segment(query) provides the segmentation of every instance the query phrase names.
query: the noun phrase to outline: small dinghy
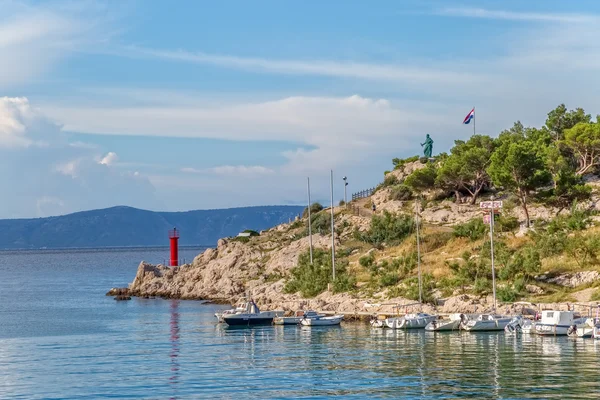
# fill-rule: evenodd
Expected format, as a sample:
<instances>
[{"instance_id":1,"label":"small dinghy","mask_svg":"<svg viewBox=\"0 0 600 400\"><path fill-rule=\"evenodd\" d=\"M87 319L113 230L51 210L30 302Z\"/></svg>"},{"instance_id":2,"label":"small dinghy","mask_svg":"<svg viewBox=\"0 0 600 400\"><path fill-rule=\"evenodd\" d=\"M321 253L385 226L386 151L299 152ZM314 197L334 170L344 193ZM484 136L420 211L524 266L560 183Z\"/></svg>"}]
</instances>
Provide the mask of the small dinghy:
<instances>
[{"instance_id":1,"label":"small dinghy","mask_svg":"<svg viewBox=\"0 0 600 400\"><path fill-rule=\"evenodd\" d=\"M460 329L461 319L461 314L459 313L450 314L449 319L437 319L432 321L424 327L426 331L440 332L441 331L454 331Z\"/></svg>"},{"instance_id":2,"label":"small dinghy","mask_svg":"<svg viewBox=\"0 0 600 400\"><path fill-rule=\"evenodd\" d=\"M343 315L335 315L333 316L320 316L312 318L305 318L301 319L300 324L304 326L326 326L339 325L343 319Z\"/></svg>"},{"instance_id":3,"label":"small dinghy","mask_svg":"<svg viewBox=\"0 0 600 400\"><path fill-rule=\"evenodd\" d=\"M300 324L301 320L304 318L308 318L325 317L325 314L318 314L316 311L310 310L306 311L297 311L294 316L286 317L277 317L273 319L273 325L296 325Z\"/></svg>"}]
</instances>

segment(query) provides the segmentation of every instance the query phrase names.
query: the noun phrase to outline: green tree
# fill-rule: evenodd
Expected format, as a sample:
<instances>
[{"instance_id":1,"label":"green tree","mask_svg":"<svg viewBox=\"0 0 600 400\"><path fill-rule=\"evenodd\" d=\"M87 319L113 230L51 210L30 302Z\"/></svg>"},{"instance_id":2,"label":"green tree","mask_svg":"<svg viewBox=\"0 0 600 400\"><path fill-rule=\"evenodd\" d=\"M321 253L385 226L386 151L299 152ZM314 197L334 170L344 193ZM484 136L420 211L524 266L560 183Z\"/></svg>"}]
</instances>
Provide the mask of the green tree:
<instances>
[{"instance_id":1,"label":"green tree","mask_svg":"<svg viewBox=\"0 0 600 400\"><path fill-rule=\"evenodd\" d=\"M527 227L529 225L530 220L527 206L530 193L550 181L550 175L545 168L543 160L540 156L533 142L524 139L512 138L507 138L493 154L491 158L491 164L487 170L495 185L504 187L506 189L511 191L517 196L525 214Z\"/></svg>"},{"instance_id":2,"label":"green tree","mask_svg":"<svg viewBox=\"0 0 600 400\"><path fill-rule=\"evenodd\" d=\"M586 113L582 108L578 108L575 110L568 111L565 104L561 104L547 114L548 115L545 126L551 134L554 140L562 140L564 137L565 130L572 128L579 123L589 123L591 120L591 115Z\"/></svg>"},{"instance_id":3,"label":"green tree","mask_svg":"<svg viewBox=\"0 0 600 400\"><path fill-rule=\"evenodd\" d=\"M565 143L573 152L577 160L578 166L576 173L580 176L593 171L592 169L600 164L600 123L586 123L582 122L569 129L564 131Z\"/></svg>"},{"instance_id":4,"label":"green tree","mask_svg":"<svg viewBox=\"0 0 600 400\"><path fill-rule=\"evenodd\" d=\"M452 149L450 155L439 169L436 180L437 185L441 187L454 192L456 197L457 203L460 199L460 191L463 190L469 193L471 197L470 203L474 204L482 189L491 183L487 170L490 164L490 159L495 147L494 140L488 136L482 135L475 135L465 142L459 140L455 141L455 145Z\"/></svg>"},{"instance_id":5,"label":"green tree","mask_svg":"<svg viewBox=\"0 0 600 400\"><path fill-rule=\"evenodd\" d=\"M405 179L404 184L412 189L417 192L422 192L426 190L434 188L437 176L437 167L432 163L428 163L426 167L414 171Z\"/></svg>"}]
</instances>

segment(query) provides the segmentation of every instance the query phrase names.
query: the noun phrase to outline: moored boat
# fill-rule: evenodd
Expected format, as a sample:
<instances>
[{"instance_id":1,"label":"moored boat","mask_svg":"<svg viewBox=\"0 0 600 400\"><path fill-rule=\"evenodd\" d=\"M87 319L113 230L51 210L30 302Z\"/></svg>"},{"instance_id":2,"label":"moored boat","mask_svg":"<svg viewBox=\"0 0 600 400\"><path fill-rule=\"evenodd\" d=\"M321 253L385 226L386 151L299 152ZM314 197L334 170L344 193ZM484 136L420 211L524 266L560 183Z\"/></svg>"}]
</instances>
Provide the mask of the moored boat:
<instances>
[{"instance_id":1,"label":"moored boat","mask_svg":"<svg viewBox=\"0 0 600 400\"><path fill-rule=\"evenodd\" d=\"M294 316L286 317L276 317L272 320L274 325L298 325L303 318L309 318L324 317L324 314L320 314L312 310L306 311L297 311Z\"/></svg>"},{"instance_id":2,"label":"moored boat","mask_svg":"<svg viewBox=\"0 0 600 400\"><path fill-rule=\"evenodd\" d=\"M225 322L223 318L224 316L228 315L232 315L237 313L241 313L245 312L247 306L246 305L246 301L244 300L240 300L236 306L234 308L222 311L223 312L217 312L214 314L217 319L218 322L221 323Z\"/></svg>"},{"instance_id":3,"label":"moored boat","mask_svg":"<svg viewBox=\"0 0 600 400\"><path fill-rule=\"evenodd\" d=\"M335 315L333 316L320 316L312 318L304 318L300 321L301 325L306 326L326 326L339 325L343 319L343 315Z\"/></svg>"},{"instance_id":4,"label":"moored boat","mask_svg":"<svg viewBox=\"0 0 600 400\"><path fill-rule=\"evenodd\" d=\"M425 330L430 331L438 332L443 331L454 331L460 329L461 319L461 314L459 313L450 314L449 319L436 319L432 321L425 326Z\"/></svg>"},{"instance_id":5,"label":"moored boat","mask_svg":"<svg viewBox=\"0 0 600 400\"><path fill-rule=\"evenodd\" d=\"M386 320L386 325L393 329L422 329L426 326L431 322L437 319L437 315L433 315L425 313L410 313L400 317L393 318Z\"/></svg>"},{"instance_id":6,"label":"moored boat","mask_svg":"<svg viewBox=\"0 0 600 400\"><path fill-rule=\"evenodd\" d=\"M261 312L259 308L253 300L250 300L246 303L246 307L244 311L239 313L223 315L224 322L232 326L241 326L259 325L272 324L274 318L278 316L276 311L263 311Z\"/></svg>"},{"instance_id":7,"label":"moored boat","mask_svg":"<svg viewBox=\"0 0 600 400\"><path fill-rule=\"evenodd\" d=\"M568 329L574 325L581 325L585 323L585 318L577 317L573 311L544 310L546 311L542 311L542 316L539 322L536 322L533 329L533 332L539 335L563 336L568 334Z\"/></svg>"},{"instance_id":8,"label":"moored boat","mask_svg":"<svg viewBox=\"0 0 600 400\"><path fill-rule=\"evenodd\" d=\"M511 322L512 318L508 317L491 314L481 314L474 318L467 318L463 313L461 324L461 328L467 331L500 331L505 330L505 327Z\"/></svg>"}]
</instances>

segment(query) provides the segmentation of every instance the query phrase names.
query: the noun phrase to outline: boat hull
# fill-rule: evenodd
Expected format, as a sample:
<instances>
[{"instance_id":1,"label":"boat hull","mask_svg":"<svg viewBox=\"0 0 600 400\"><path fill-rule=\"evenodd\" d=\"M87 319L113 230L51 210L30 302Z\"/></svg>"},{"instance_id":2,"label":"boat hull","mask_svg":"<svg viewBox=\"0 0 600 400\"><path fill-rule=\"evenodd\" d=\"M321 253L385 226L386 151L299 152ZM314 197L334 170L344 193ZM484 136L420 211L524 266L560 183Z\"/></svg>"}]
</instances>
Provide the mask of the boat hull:
<instances>
[{"instance_id":1,"label":"boat hull","mask_svg":"<svg viewBox=\"0 0 600 400\"><path fill-rule=\"evenodd\" d=\"M501 318L503 319L487 320L482 320L470 321L465 324L462 324L462 328L467 331L473 332L484 331L504 331L507 325L510 323L511 319L509 318Z\"/></svg>"},{"instance_id":2,"label":"boat hull","mask_svg":"<svg viewBox=\"0 0 600 400\"><path fill-rule=\"evenodd\" d=\"M239 317L224 317L224 322L229 325L234 326L241 326L262 325L269 325L273 323L273 317Z\"/></svg>"},{"instance_id":3,"label":"boat hull","mask_svg":"<svg viewBox=\"0 0 600 400\"><path fill-rule=\"evenodd\" d=\"M312 318L306 319L302 319L300 323L304 326L328 326L339 325L344 317L342 316L336 316L332 317Z\"/></svg>"},{"instance_id":4,"label":"boat hull","mask_svg":"<svg viewBox=\"0 0 600 400\"><path fill-rule=\"evenodd\" d=\"M425 326L425 330L430 331L438 332L445 331L455 331L460 329L460 325L461 321L459 320L451 320L449 321L440 320L436 321L433 321Z\"/></svg>"},{"instance_id":5,"label":"boat hull","mask_svg":"<svg viewBox=\"0 0 600 400\"><path fill-rule=\"evenodd\" d=\"M302 317L278 317L273 319L273 324L276 325L298 325L302 319Z\"/></svg>"}]
</instances>

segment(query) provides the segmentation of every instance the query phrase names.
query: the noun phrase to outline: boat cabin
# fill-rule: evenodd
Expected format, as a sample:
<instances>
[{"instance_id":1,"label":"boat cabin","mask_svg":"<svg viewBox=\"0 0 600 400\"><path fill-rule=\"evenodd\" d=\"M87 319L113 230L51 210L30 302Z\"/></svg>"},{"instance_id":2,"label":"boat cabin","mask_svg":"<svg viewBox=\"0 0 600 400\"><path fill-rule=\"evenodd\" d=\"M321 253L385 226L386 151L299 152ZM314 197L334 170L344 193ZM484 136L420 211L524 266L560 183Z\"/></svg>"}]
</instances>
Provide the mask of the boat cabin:
<instances>
[{"instance_id":1,"label":"boat cabin","mask_svg":"<svg viewBox=\"0 0 600 400\"><path fill-rule=\"evenodd\" d=\"M574 311L565 311L545 310L547 311L542 311L541 324L552 325L564 325L569 326L573 324L574 320Z\"/></svg>"}]
</instances>

